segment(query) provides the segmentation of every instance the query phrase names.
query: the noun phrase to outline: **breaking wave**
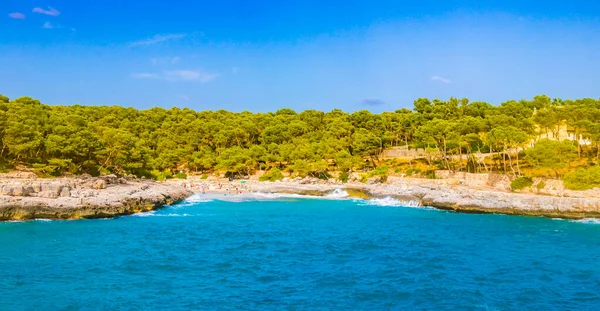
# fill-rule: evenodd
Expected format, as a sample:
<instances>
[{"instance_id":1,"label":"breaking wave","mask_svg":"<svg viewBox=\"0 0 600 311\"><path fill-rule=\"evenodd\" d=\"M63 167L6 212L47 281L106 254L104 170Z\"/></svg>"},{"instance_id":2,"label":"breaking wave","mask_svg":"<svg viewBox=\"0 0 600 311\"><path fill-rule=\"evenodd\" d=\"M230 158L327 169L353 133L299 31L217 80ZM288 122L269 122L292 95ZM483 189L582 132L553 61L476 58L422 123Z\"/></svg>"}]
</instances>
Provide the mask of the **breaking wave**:
<instances>
[{"instance_id":1,"label":"breaking wave","mask_svg":"<svg viewBox=\"0 0 600 311\"><path fill-rule=\"evenodd\" d=\"M131 216L136 217L186 217L201 216L199 215L195 215L184 213L183 214L171 213L165 214L157 213L157 211L150 211L148 212L142 212L131 215Z\"/></svg>"},{"instance_id":2,"label":"breaking wave","mask_svg":"<svg viewBox=\"0 0 600 311\"><path fill-rule=\"evenodd\" d=\"M600 219L590 218L585 218L587 219L576 220L572 220L572 222L587 224L600 225Z\"/></svg>"},{"instance_id":3,"label":"breaking wave","mask_svg":"<svg viewBox=\"0 0 600 311\"><path fill-rule=\"evenodd\" d=\"M188 203L198 203L209 202L214 200L214 198L210 197L208 197L199 193L196 193L188 198L183 202Z\"/></svg>"},{"instance_id":4,"label":"breaking wave","mask_svg":"<svg viewBox=\"0 0 600 311\"><path fill-rule=\"evenodd\" d=\"M323 198L332 199L341 199L348 198L349 196L348 192L345 191L340 189L335 189L334 191L324 196Z\"/></svg>"},{"instance_id":5,"label":"breaking wave","mask_svg":"<svg viewBox=\"0 0 600 311\"><path fill-rule=\"evenodd\" d=\"M366 200L363 201L363 205L376 206L380 206L391 207L395 206L402 207L414 207L412 208L422 207L419 201L415 200L401 200L395 199L391 197L386 197L384 198L378 198L374 199Z\"/></svg>"}]
</instances>

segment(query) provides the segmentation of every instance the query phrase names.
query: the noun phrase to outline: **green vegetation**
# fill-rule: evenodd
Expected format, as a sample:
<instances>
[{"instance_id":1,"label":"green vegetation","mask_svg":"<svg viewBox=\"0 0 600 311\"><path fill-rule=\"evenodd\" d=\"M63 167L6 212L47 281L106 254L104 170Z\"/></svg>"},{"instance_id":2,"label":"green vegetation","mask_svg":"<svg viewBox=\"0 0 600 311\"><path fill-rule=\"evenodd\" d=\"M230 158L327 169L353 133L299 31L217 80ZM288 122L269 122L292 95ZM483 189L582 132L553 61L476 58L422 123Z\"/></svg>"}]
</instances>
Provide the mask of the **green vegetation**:
<instances>
[{"instance_id":1,"label":"green vegetation","mask_svg":"<svg viewBox=\"0 0 600 311\"><path fill-rule=\"evenodd\" d=\"M362 175L362 179L361 180L362 182L366 182L368 180L373 177L378 177L378 181L382 182L386 182L389 172L389 167L387 166L380 166L367 173Z\"/></svg>"},{"instance_id":2,"label":"green vegetation","mask_svg":"<svg viewBox=\"0 0 600 311\"><path fill-rule=\"evenodd\" d=\"M346 172L341 172L338 177L338 181L339 180L343 183L347 183L349 181L350 177L348 173Z\"/></svg>"},{"instance_id":3,"label":"green vegetation","mask_svg":"<svg viewBox=\"0 0 600 311\"><path fill-rule=\"evenodd\" d=\"M521 190L532 186L534 182L533 182L532 178L528 177L521 177L516 179L515 179L512 181L510 186L512 190Z\"/></svg>"},{"instance_id":4,"label":"green vegetation","mask_svg":"<svg viewBox=\"0 0 600 311\"><path fill-rule=\"evenodd\" d=\"M577 157L577 149L572 141L552 141L548 139L543 139L534 144L536 145L526 151L526 159L536 167L548 168L555 172L558 177L559 175L558 170L567 166L569 162L574 161Z\"/></svg>"},{"instance_id":5,"label":"green vegetation","mask_svg":"<svg viewBox=\"0 0 600 311\"><path fill-rule=\"evenodd\" d=\"M536 187L538 191L543 189L544 187L545 189L546 183L544 181L540 181L536 186Z\"/></svg>"},{"instance_id":6,"label":"green vegetation","mask_svg":"<svg viewBox=\"0 0 600 311\"><path fill-rule=\"evenodd\" d=\"M26 166L43 176L58 176L68 173L135 175L158 179L179 178L183 176L176 173L209 175L214 173L246 176L260 170L296 176L310 176L325 179L330 178L334 170L340 180L347 180L352 172L361 172L370 176L385 176L389 173L435 177L433 170L440 169L477 173L488 172L511 174L516 178L520 176L562 176L580 168L598 164L600 156L600 100L590 99L570 100L552 99L546 96L537 96L532 100L508 101L496 106L481 102L470 102L466 99L432 100L422 98L415 101L413 110L404 109L376 114L364 110L351 113L335 110L328 112L309 110L298 113L288 108L269 113L214 111L196 111L180 108L139 110L132 108L100 106L49 106L27 96L12 100L0 95L0 171ZM391 147L405 148L412 152L419 151L420 155L407 157L404 161L389 161L382 158L382 151ZM581 138L584 143L579 144L573 137ZM385 175L380 174L385 165Z\"/></svg>"},{"instance_id":7,"label":"green vegetation","mask_svg":"<svg viewBox=\"0 0 600 311\"><path fill-rule=\"evenodd\" d=\"M259 178L260 181L271 181L273 182L278 180L282 180L284 177L283 173L277 168L274 168Z\"/></svg>"},{"instance_id":8,"label":"green vegetation","mask_svg":"<svg viewBox=\"0 0 600 311\"><path fill-rule=\"evenodd\" d=\"M574 172L565 175L563 179L565 187L572 190L586 190L598 187L600 187L600 166L594 166L592 167L579 169Z\"/></svg>"}]
</instances>

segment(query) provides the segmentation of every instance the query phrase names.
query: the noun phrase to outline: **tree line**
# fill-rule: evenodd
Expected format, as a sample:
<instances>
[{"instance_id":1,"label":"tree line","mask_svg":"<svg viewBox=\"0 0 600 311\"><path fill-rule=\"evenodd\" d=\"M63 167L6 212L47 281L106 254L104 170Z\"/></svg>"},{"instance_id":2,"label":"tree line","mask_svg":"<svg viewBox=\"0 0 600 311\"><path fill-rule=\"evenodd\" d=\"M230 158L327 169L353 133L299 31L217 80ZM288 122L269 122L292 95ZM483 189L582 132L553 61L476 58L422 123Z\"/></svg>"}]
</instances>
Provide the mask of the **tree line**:
<instances>
[{"instance_id":1,"label":"tree line","mask_svg":"<svg viewBox=\"0 0 600 311\"><path fill-rule=\"evenodd\" d=\"M426 150L427 156L421 159L408 159L410 166L424 160L428 167L458 171L504 173L521 176L523 166L543 168L560 175L560 169L571 165L585 167L597 165L600 155L600 99L561 100L542 95L531 100L507 101L497 106L483 102L452 98L445 100L420 98L414 101L413 110L404 109L376 114L365 110L349 113L337 109L327 112L308 110L299 112L286 108L270 113L215 111L198 111L177 108L140 110L116 106L56 106L43 104L29 97L13 99L0 95L0 168L6 169L19 166L31 167L40 175L52 175L88 173L94 175L111 173L163 178L181 171L204 173L218 171L236 174L251 174L258 170L286 170L296 175L324 176L333 171L345 173L358 170L370 170L386 163L380 158L384 149L394 147ZM582 141L559 137L565 129Z\"/></svg>"}]
</instances>

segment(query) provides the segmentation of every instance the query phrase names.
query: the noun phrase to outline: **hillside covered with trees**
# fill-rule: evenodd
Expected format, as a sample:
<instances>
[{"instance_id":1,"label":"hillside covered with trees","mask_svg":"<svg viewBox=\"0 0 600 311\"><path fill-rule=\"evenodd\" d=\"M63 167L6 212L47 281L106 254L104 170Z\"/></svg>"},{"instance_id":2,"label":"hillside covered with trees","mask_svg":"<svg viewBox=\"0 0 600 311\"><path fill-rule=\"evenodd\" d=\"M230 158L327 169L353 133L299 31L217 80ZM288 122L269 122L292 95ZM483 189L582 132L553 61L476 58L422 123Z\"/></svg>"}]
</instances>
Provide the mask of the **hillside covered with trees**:
<instances>
[{"instance_id":1,"label":"hillside covered with trees","mask_svg":"<svg viewBox=\"0 0 600 311\"><path fill-rule=\"evenodd\" d=\"M66 173L96 175L105 173L132 174L160 179L174 175L181 171L204 174L214 172L247 175L259 170L268 171L276 178L282 170L301 176L329 177L332 172L338 172L342 180L352 171L390 173L411 173L439 169L461 171L506 173L514 176L537 175L561 177L566 174L572 179L600 183L597 166L600 155L600 99L563 100L537 95L533 100L507 101L496 107L484 102L471 102L467 99L431 100L422 98L415 101L413 110L403 109L375 114L365 110L349 113L337 109L329 112L310 110L299 112L285 108L271 113L212 111L196 111L178 108L141 110L114 106L50 106L28 97L23 97L12 100L0 95L0 170L23 166L30 167L39 175L56 176ZM384 148L401 147L425 150L427 157L387 160L380 158ZM560 139L560 129L567 129L576 139ZM480 154L492 154L485 159Z\"/></svg>"}]
</instances>

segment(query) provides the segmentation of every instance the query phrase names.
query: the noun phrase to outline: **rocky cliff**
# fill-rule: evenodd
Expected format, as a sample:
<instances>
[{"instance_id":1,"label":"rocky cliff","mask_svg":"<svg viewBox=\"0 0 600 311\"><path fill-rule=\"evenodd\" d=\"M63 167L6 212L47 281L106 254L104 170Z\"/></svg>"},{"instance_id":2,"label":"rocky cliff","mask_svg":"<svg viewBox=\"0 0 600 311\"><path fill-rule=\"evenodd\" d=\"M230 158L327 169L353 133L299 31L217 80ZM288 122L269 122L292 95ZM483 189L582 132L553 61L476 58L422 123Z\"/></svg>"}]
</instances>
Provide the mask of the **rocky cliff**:
<instances>
[{"instance_id":1,"label":"rocky cliff","mask_svg":"<svg viewBox=\"0 0 600 311\"><path fill-rule=\"evenodd\" d=\"M189 197L193 193L172 184L166 184L145 180L118 178L112 175L95 178L88 176L81 176L77 178L46 179L28 178L6 178L0 179L0 221L13 220L25 220L41 218L54 219L103 218L136 213L156 209L167 204L172 204Z\"/></svg>"}]
</instances>

